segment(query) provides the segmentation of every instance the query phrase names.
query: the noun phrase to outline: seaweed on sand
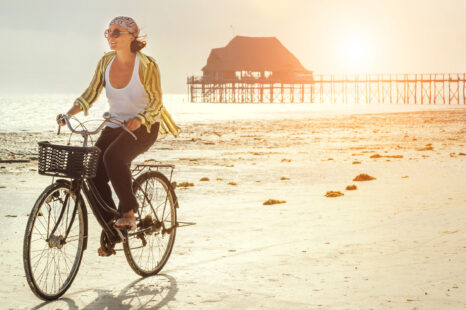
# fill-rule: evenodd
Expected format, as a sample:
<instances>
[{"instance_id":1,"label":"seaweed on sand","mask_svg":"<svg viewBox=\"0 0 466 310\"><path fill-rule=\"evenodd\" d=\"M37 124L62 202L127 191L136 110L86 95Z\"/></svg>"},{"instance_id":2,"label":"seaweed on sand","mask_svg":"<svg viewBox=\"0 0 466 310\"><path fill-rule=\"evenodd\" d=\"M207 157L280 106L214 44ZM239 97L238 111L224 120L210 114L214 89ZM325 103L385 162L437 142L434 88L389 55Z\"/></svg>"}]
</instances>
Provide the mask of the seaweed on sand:
<instances>
[{"instance_id":1,"label":"seaweed on sand","mask_svg":"<svg viewBox=\"0 0 466 310\"><path fill-rule=\"evenodd\" d=\"M267 205L280 204L286 203L287 202L283 200L269 199L263 203L263 205Z\"/></svg>"},{"instance_id":2,"label":"seaweed on sand","mask_svg":"<svg viewBox=\"0 0 466 310\"><path fill-rule=\"evenodd\" d=\"M326 191L328 192L324 195L327 197L337 197L345 195L339 191Z\"/></svg>"},{"instance_id":3,"label":"seaweed on sand","mask_svg":"<svg viewBox=\"0 0 466 310\"><path fill-rule=\"evenodd\" d=\"M366 181L375 180L376 178L371 176L367 174L360 174L354 178L353 181Z\"/></svg>"}]
</instances>

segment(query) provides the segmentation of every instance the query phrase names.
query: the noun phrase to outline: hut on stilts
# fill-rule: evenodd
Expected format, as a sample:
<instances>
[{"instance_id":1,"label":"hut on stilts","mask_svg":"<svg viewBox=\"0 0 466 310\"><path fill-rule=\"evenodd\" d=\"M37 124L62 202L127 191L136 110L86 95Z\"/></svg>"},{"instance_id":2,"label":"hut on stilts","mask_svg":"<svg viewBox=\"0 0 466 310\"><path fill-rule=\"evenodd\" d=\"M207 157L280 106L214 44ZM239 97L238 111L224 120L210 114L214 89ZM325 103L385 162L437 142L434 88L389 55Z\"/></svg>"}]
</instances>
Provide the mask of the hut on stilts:
<instances>
[{"instance_id":1,"label":"hut on stilts","mask_svg":"<svg viewBox=\"0 0 466 310\"><path fill-rule=\"evenodd\" d=\"M310 84L313 80L312 72L303 67L299 60L275 37L255 37L235 36L225 47L212 49L205 65L202 69L203 75L199 77L188 77L190 101L195 102L221 102L232 103L255 102L273 102L275 98L283 93L284 88L276 85Z\"/></svg>"},{"instance_id":2,"label":"hut on stilts","mask_svg":"<svg viewBox=\"0 0 466 310\"><path fill-rule=\"evenodd\" d=\"M191 76L187 78L189 102L221 103L270 103L274 102L289 103L344 103L367 104L375 103L388 104L466 104L466 73L400 74L368 74L338 75L316 75L311 71L306 69L295 56L276 37L257 37L235 36L225 47L212 49L205 65L202 69L202 76Z\"/></svg>"}]
</instances>

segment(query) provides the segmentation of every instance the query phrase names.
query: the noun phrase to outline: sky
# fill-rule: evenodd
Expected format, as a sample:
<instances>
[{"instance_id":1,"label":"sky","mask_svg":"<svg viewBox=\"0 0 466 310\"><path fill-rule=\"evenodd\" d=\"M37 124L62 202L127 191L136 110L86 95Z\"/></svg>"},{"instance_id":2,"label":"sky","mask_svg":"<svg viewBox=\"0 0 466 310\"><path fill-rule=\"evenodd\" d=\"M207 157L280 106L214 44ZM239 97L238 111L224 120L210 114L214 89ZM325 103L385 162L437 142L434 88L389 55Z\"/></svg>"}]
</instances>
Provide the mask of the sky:
<instances>
[{"instance_id":1,"label":"sky","mask_svg":"<svg viewBox=\"0 0 466 310\"><path fill-rule=\"evenodd\" d=\"M235 35L277 37L300 61L306 68L318 74L415 73L466 73L466 17L466 0L370 0L169 0L98 1L94 0L0 0L0 94L59 93L80 94L89 83L99 58L109 49L103 34L111 18L121 15L133 17L147 37L147 47L142 51L155 58L161 71L163 93L187 93L186 78L190 75L200 75L211 49L225 46Z\"/></svg>"}]
</instances>

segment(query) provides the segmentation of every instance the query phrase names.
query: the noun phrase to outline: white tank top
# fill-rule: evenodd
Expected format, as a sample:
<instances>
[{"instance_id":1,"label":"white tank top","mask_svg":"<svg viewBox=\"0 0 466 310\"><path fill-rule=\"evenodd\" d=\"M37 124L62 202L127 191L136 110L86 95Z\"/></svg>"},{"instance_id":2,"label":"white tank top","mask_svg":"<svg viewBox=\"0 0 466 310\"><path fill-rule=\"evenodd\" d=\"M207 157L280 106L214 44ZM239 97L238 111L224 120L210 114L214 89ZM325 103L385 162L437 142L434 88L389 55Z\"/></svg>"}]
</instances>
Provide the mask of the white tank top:
<instances>
[{"instance_id":1,"label":"white tank top","mask_svg":"<svg viewBox=\"0 0 466 310\"><path fill-rule=\"evenodd\" d=\"M139 78L139 58L136 54L132 76L129 82L124 88L118 89L114 88L110 83L109 72L112 65L116 57L114 57L106 68L105 75L106 87L105 85L107 99L109 104L109 112L114 116L124 120L127 120L135 116L145 108L148 101L148 96ZM108 122L107 126L114 128L119 127L119 125Z\"/></svg>"}]
</instances>

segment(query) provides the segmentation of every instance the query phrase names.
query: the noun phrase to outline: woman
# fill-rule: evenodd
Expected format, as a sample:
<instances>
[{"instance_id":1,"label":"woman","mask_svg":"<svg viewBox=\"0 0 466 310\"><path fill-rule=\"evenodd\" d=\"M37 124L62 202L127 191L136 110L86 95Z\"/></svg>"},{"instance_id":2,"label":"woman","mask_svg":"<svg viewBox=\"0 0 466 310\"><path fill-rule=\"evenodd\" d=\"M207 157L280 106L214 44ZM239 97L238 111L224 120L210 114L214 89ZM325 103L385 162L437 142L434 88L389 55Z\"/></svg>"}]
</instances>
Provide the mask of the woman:
<instances>
[{"instance_id":1,"label":"woman","mask_svg":"<svg viewBox=\"0 0 466 310\"><path fill-rule=\"evenodd\" d=\"M99 61L93 78L89 86L75 102L67 114L69 117L83 111L87 115L88 110L97 99L104 86L109 104L109 112L114 116L126 120L126 127L138 137L137 141L126 131L114 124L109 123L102 132L95 145L101 150L97 173L93 181L102 197L109 206L116 208L109 183L109 179L119 199L118 209L121 216L116 222L115 226L128 227L132 230L136 229L136 220L134 214L138 207L138 203L132 190L132 183L130 167L132 160L145 151L156 141L159 131L163 134L170 132L174 137L178 136L180 130L173 121L163 106L159 70L154 59L140 52L147 44L139 38L139 28L133 18L120 16L113 19L104 33L112 52L106 53ZM100 247L98 251L100 256L108 256ZM106 214L107 223L112 221L112 214Z\"/></svg>"}]
</instances>

